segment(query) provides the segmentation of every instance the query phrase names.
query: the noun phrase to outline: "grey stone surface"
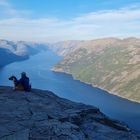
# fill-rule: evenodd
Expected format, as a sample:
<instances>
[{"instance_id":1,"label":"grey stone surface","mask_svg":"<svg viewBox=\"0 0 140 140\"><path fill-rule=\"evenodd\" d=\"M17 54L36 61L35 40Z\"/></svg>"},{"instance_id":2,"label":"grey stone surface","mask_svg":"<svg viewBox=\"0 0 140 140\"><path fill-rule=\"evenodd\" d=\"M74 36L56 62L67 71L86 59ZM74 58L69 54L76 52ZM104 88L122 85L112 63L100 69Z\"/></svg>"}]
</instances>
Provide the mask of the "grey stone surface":
<instances>
[{"instance_id":1,"label":"grey stone surface","mask_svg":"<svg viewBox=\"0 0 140 140\"><path fill-rule=\"evenodd\" d=\"M0 140L136 140L140 139L140 138L135 132L131 130L123 123L109 118L102 113L101 113L99 109L92 106L82 104L73 102L59 97L49 91L45 91L36 89L34 89L30 92L17 91L13 91L11 87L0 87Z\"/></svg>"},{"instance_id":2,"label":"grey stone surface","mask_svg":"<svg viewBox=\"0 0 140 140\"><path fill-rule=\"evenodd\" d=\"M1 140L28 140L29 138L29 130L27 129L28 130L23 130L15 132L12 133L1 138Z\"/></svg>"}]
</instances>

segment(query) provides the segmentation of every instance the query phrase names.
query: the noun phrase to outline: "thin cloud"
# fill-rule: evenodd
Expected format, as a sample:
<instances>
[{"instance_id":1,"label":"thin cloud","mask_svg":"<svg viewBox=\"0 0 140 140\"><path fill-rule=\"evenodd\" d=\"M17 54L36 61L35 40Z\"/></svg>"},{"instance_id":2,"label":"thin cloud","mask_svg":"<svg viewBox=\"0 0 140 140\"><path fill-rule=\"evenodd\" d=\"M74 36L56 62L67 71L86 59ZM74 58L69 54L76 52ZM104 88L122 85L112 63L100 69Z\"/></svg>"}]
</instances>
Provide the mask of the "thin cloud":
<instances>
[{"instance_id":1,"label":"thin cloud","mask_svg":"<svg viewBox=\"0 0 140 140\"><path fill-rule=\"evenodd\" d=\"M114 37L122 37L133 36L140 37L140 5L135 6L127 7L121 9L115 10L110 10L93 12L79 16L70 20L63 20L51 18L33 19L21 18L1 19L0 22L0 38L10 39L15 40L39 41L45 42L54 41L70 40L77 39L81 40L85 39L89 39L105 37L113 36Z\"/></svg>"},{"instance_id":2,"label":"thin cloud","mask_svg":"<svg viewBox=\"0 0 140 140\"><path fill-rule=\"evenodd\" d=\"M13 18L27 16L31 14L31 11L23 10L18 10L8 1L10 0L0 0L0 9L1 13L0 11L0 17L4 19L5 18Z\"/></svg>"}]
</instances>

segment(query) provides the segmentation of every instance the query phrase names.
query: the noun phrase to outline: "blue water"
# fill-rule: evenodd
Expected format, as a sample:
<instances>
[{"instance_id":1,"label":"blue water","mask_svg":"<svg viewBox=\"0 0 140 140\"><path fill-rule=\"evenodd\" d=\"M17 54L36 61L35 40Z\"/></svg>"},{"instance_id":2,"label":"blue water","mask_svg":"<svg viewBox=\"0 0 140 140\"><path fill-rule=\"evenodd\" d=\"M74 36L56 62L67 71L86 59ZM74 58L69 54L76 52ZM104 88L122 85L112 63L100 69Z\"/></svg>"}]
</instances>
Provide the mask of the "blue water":
<instances>
[{"instance_id":1,"label":"blue water","mask_svg":"<svg viewBox=\"0 0 140 140\"><path fill-rule=\"evenodd\" d=\"M16 75L19 79L20 77L20 73L23 71L27 72L28 76L30 77L31 83L33 88L37 88L50 90L59 96L65 98L69 99L73 101L85 103L91 105L93 105L99 108L104 113L110 117L118 120L123 121L128 124L128 126L138 131L140 131L140 105L139 103L135 103L112 95L107 93L107 92L97 88L92 87L77 80L75 80L69 75L61 73L52 72L50 69L58 62L62 59L62 58L58 56L50 50L48 50L48 51L40 53L31 57L27 60L10 64L0 70L0 84L3 85L8 85L12 86L12 82L7 79L11 75Z\"/></svg>"}]
</instances>

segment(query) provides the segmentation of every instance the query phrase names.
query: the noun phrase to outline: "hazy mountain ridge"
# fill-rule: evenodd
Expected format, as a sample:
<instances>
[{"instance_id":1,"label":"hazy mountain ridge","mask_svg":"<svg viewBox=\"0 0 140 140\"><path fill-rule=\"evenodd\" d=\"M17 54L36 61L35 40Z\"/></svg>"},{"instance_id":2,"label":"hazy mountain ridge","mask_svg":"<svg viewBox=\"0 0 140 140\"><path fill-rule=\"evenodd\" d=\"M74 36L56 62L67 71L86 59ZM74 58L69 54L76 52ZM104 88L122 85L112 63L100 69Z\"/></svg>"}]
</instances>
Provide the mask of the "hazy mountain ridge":
<instances>
[{"instance_id":1,"label":"hazy mountain ridge","mask_svg":"<svg viewBox=\"0 0 140 140\"><path fill-rule=\"evenodd\" d=\"M63 60L53 68L55 71L64 72L72 74L75 78L87 83L94 85L92 86L97 86L107 90L113 93L114 94L137 101L140 101L140 97L139 93L140 89L140 39L136 38L128 38L124 39L112 38L106 38L104 39L100 39L80 42L78 46L72 51L71 52L64 56L64 60Z\"/></svg>"},{"instance_id":2,"label":"hazy mountain ridge","mask_svg":"<svg viewBox=\"0 0 140 140\"><path fill-rule=\"evenodd\" d=\"M23 41L19 41L15 42L6 40L0 40L0 48L9 49L9 50L17 55L22 56L35 54L44 49L45 51L46 49L46 45L38 43L27 42Z\"/></svg>"},{"instance_id":3,"label":"hazy mountain ridge","mask_svg":"<svg viewBox=\"0 0 140 140\"><path fill-rule=\"evenodd\" d=\"M29 58L27 57L29 56L19 56L15 54L8 49L0 48L0 68L6 65L15 61L21 61Z\"/></svg>"},{"instance_id":4,"label":"hazy mountain ridge","mask_svg":"<svg viewBox=\"0 0 140 140\"><path fill-rule=\"evenodd\" d=\"M58 53L57 54L61 56L65 56L71 52L72 52L78 47L80 47L78 46L84 42L85 41L76 41L72 40L74 41L70 40L72 41L67 41L55 43L53 44L49 44L49 48L54 51Z\"/></svg>"},{"instance_id":5,"label":"hazy mountain ridge","mask_svg":"<svg viewBox=\"0 0 140 140\"><path fill-rule=\"evenodd\" d=\"M18 91L14 91L9 87L0 87L0 129L0 139L3 140L51 140L95 140L93 139L100 140L113 140L111 139L120 140L139 140L139 134L132 130L125 124L121 122L112 119L101 113L98 108L80 103L76 103L66 99L61 98L57 96L53 93L49 91L45 91L37 89L34 89L30 92Z\"/></svg>"},{"instance_id":6,"label":"hazy mountain ridge","mask_svg":"<svg viewBox=\"0 0 140 140\"><path fill-rule=\"evenodd\" d=\"M45 45L33 43L21 41L15 42L10 41L6 40L0 40L0 67L1 67L12 62L16 61L20 61L26 59L28 59L30 55L36 54L37 53L41 51L41 50L45 50L48 48Z\"/></svg>"}]
</instances>

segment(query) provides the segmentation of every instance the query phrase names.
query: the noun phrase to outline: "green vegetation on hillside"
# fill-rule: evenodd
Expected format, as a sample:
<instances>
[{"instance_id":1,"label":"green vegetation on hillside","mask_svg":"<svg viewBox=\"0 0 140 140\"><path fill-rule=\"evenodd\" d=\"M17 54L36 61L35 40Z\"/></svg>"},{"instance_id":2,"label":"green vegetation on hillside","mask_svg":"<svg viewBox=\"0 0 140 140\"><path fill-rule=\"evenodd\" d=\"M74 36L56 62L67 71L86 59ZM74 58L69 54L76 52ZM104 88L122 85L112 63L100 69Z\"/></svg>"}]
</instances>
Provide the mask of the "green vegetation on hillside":
<instances>
[{"instance_id":1,"label":"green vegetation on hillside","mask_svg":"<svg viewBox=\"0 0 140 140\"><path fill-rule=\"evenodd\" d=\"M69 73L71 73L75 78L87 83L103 88L117 95L128 98L133 100L140 101L140 50L140 46L139 44L140 40L136 39L131 39L131 38L127 40L121 40L115 44L113 43L99 51L95 51L97 50L92 48L100 47L98 42L97 46L92 45L86 48L85 46L81 47L80 47L73 52L66 56L65 56L63 61L58 64L54 69L59 71L61 67L61 71Z\"/></svg>"}]
</instances>

